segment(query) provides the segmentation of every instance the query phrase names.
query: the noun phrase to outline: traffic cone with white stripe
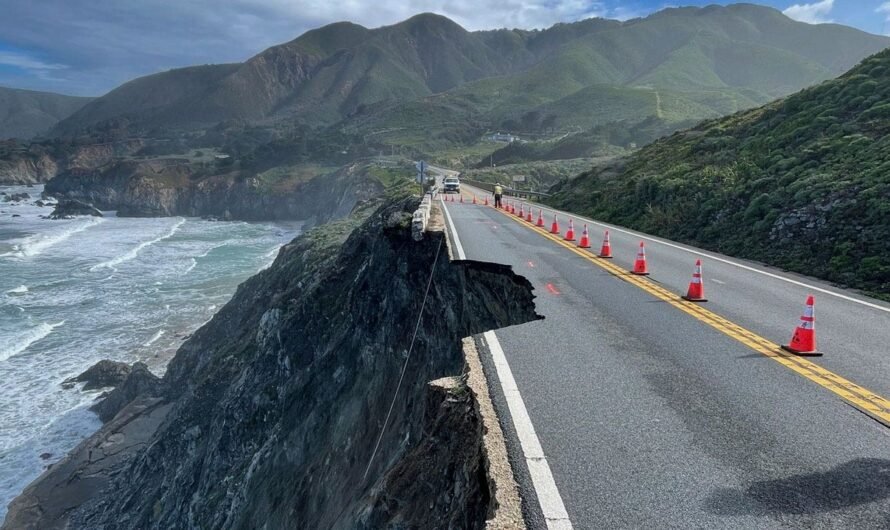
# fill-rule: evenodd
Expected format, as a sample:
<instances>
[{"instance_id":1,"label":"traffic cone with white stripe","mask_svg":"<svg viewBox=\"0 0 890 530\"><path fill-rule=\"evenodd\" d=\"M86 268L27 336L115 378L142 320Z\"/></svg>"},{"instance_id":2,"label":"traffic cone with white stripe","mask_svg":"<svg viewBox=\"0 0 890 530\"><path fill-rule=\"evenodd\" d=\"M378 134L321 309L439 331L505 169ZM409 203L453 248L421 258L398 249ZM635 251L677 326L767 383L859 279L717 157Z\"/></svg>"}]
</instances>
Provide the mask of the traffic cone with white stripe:
<instances>
[{"instance_id":1,"label":"traffic cone with white stripe","mask_svg":"<svg viewBox=\"0 0 890 530\"><path fill-rule=\"evenodd\" d=\"M692 279L689 285L688 291L686 295L681 297L685 300L695 302L708 302L704 295L701 260L697 259Z\"/></svg>"},{"instance_id":2,"label":"traffic cone with white stripe","mask_svg":"<svg viewBox=\"0 0 890 530\"><path fill-rule=\"evenodd\" d=\"M512 202L510 201L508 201L508 213L509 213L513 214L515 210Z\"/></svg>"},{"instance_id":3,"label":"traffic cone with white stripe","mask_svg":"<svg viewBox=\"0 0 890 530\"><path fill-rule=\"evenodd\" d=\"M569 221L569 226L564 238L565 241L574 241L576 240L575 235L573 224L573 220L571 218Z\"/></svg>"},{"instance_id":4,"label":"traffic cone with white stripe","mask_svg":"<svg viewBox=\"0 0 890 530\"><path fill-rule=\"evenodd\" d=\"M524 218L524 204L520 203L520 208L517 214L516 213L517 217Z\"/></svg>"},{"instance_id":5,"label":"traffic cone with white stripe","mask_svg":"<svg viewBox=\"0 0 890 530\"><path fill-rule=\"evenodd\" d=\"M539 208L539 215L537 219L536 226L541 228L545 227L544 219L543 216L543 212L542 208Z\"/></svg>"},{"instance_id":6,"label":"traffic cone with white stripe","mask_svg":"<svg viewBox=\"0 0 890 530\"><path fill-rule=\"evenodd\" d=\"M489 206L489 202L488 197L486 194L484 197L484 206Z\"/></svg>"},{"instance_id":7,"label":"traffic cone with white stripe","mask_svg":"<svg viewBox=\"0 0 890 530\"><path fill-rule=\"evenodd\" d=\"M585 224L583 228L582 235L580 241L578 245L579 248L590 248L590 244L589 235L587 224Z\"/></svg>"},{"instance_id":8,"label":"traffic cone with white stripe","mask_svg":"<svg viewBox=\"0 0 890 530\"><path fill-rule=\"evenodd\" d=\"M464 201L463 195L461 192L459 195L460 199L460 203L463 203Z\"/></svg>"},{"instance_id":9,"label":"traffic cone with white stripe","mask_svg":"<svg viewBox=\"0 0 890 530\"><path fill-rule=\"evenodd\" d=\"M550 233L553 234L559 234L560 232L557 215L555 214L554 213L553 220L551 226Z\"/></svg>"},{"instance_id":10,"label":"traffic cone with white stripe","mask_svg":"<svg viewBox=\"0 0 890 530\"><path fill-rule=\"evenodd\" d=\"M631 272L636 275L649 275L647 264L645 251L644 242L641 241L639 247L633 270Z\"/></svg>"},{"instance_id":11,"label":"traffic cone with white stripe","mask_svg":"<svg viewBox=\"0 0 890 530\"><path fill-rule=\"evenodd\" d=\"M810 294L806 301L806 305L799 325L794 332L790 344L781 346L784 350L800 356L820 356L823 354L817 351L816 346L814 307L814 297Z\"/></svg>"},{"instance_id":12,"label":"traffic cone with white stripe","mask_svg":"<svg viewBox=\"0 0 890 530\"><path fill-rule=\"evenodd\" d=\"M473 194L472 197L472 204L477 204L477 202L475 194Z\"/></svg>"},{"instance_id":13,"label":"traffic cone with white stripe","mask_svg":"<svg viewBox=\"0 0 890 530\"><path fill-rule=\"evenodd\" d=\"M611 248L609 231L607 230L604 235L604 239L602 245L601 250L598 257L608 259L613 258Z\"/></svg>"},{"instance_id":14,"label":"traffic cone with white stripe","mask_svg":"<svg viewBox=\"0 0 890 530\"><path fill-rule=\"evenodd\" d=\"M533 223L532 208L530 205L527 212L526 218L525 220L530 223Z\"/></svg>"}]
</instances>

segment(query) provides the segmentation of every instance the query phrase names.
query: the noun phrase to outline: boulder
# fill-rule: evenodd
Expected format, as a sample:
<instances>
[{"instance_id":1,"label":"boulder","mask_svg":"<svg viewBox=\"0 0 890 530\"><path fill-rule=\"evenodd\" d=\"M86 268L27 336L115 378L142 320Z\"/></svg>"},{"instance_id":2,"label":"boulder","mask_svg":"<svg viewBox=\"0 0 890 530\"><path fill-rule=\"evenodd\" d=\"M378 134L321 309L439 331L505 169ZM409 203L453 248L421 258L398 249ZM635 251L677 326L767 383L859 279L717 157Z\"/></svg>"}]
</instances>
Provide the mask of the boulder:
<instances>
[{"instance_id":1,"label":"boulder","mask_svg":"<svg viewBox=\"0 0 890 530\"><path fill-rule=\"evenodd\" d=\"M5 195L3 199L4 202L17 202L27 200L31 198L30 194L22 192L24 193L14 193L10 195Z\"/></svg>"},{"instance_id":2,"label":"boulder","mask_svg":"<svg viewBox=\"0 0 890 530\"><path fill-rule=\"evenodd\" d=\"M79 215L86 215L102 217L102 213L92 205L78 200L68 199L59 202L51 214L46 218L53 219L71 219Z\"/></svg>"},{"instance_id":3,"label":"boulder","mask_svg":"<svg viewBox=\"0 0 890 530\"><path fill-rule=\"evenodd\" d=\"M111 420L125 407L138 397L145 395L156 395L160 394L161 380L149 370L147 365L142 362L138 362L129 367L130 371L123 382L112 391L108 393L97 403L92 406L91 410L97 414L104 424Z\"/></svg>"},{"instance_id":4,"label":"boulder","mask_svg":"<svg viewBox=\"0 0 890 530\"><path fill-rule=\"evenodd\" d=\"M131 373L132 367L126 363L107 360L102 360L95 364L79 375L65 380L61 385L65 388L72 388L76 383L85 382L84 390L91 390L110 387L116 387L125 381L126 377Z\"/></svg>"}]
</instances>

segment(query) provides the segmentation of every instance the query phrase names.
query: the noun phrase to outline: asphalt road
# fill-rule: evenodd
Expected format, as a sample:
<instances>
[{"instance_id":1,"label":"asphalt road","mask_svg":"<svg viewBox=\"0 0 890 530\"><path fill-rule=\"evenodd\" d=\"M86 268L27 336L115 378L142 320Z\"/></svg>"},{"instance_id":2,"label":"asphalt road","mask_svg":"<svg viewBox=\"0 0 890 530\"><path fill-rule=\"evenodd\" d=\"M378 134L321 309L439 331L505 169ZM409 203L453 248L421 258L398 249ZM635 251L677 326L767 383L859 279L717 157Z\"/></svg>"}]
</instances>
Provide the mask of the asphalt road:
<instances>
[{"instance_id":1,"label":"asphalt road","mask_svg":"<svg viewBox=\"0 0 890 530\"><path fill-rule=\"evenodd\" d=\"M538 311L546 320L496 331L571 524L576 528L890 528L890 429L837 394L848 381L890 398L890 325L890 306L809 279L645 236L651 277L644 280L615 272L631 266L642 235L611 229L614 258L610 271L491 207L445 202L445 206L466 258L510 264L535 285ZM524 498L526 516L532 528L546 526L531 468L506 395L499 385L492 355L483 349L483 361ZM808 372L792 362L757 351L789 340L809 293L815 294L819 349L825 353ZM667 292L685 293L696 257L703 257L708 313L696 313ZM603 225L589 222L593 247L601 244ZM709 325L708 314L716 314L730 321ZM758 347L746 343L751 332L763 340ZM576 219L579 237L584 222ZM836 375L846 379L825 383Z\"/></svg>"}]
</instances>

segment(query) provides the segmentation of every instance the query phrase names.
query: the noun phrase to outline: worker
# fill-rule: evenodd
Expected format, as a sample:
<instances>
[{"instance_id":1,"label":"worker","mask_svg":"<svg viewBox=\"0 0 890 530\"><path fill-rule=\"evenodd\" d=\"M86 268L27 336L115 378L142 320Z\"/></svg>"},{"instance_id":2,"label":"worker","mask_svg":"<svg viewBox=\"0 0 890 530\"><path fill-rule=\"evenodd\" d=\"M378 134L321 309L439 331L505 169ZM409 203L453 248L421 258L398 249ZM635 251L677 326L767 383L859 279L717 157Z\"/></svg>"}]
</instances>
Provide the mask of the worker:
<instances>
[{"instance_id":1,"label":"worker","mask_svg":"<svg viewBox=\"0 0 890 530\"><path fill-rule=\"evenodd\" d=\"M501 208L502 206L501 200L502 202L503 189L499 181L494 188L494 200L496 208Z\"/></svg>"}]
</instances>

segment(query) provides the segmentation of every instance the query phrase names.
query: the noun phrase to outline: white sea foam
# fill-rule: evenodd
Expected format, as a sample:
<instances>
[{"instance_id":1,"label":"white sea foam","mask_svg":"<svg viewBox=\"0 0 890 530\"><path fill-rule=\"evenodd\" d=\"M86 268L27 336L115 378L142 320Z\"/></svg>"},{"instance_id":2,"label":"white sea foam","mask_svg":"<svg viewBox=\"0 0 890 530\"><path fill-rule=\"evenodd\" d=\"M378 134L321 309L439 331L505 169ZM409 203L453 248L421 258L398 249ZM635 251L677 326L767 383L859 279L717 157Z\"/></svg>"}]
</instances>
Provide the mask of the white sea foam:
<instances>
[{"instance_id":1,"label":"white sea foam","mask_svg":"<svg viewBox=\"0 0 890 530\"><path fill-rule=\"evenodd\" d=\"M165 334L165 330L159 330L147 341L142 345L146 347L151 345L159 339Z\"/></svg>"},{"instance_id":2,"label":"white sea foam","mask_svg":"<svg viewBox=\"0 0 890 530\"><path fill-rule=\"evenodd\" d=\"M0 362L4 361L25 351L28 347L52 333L54 329L64 324L64 321L53 324L42 323L16 336L3 340L0 344Z\"/></svg>"},{"instance_id":3,"label":"white sea foam","mask_svg":"<svg viewBox=\"0 0 890 530\"><path fill-rule=\"evenodd\" d=\"M23 294L28 292L29 291L28 287L24 285L21 285L17 287L6 291L6 293L11 294Z\"/></svg>"},{"instance_id":4,"label":"white sea foam","mask_svg":"<svg viewBox=\"0 0 890 530\"><path fill-rule=\"evenodd\" d=\"M183 272L183 275L187 274L193 270L197 265L197 260L194 258L190 258L190 263Z\"/></svg>"},{"instance_id":5,"label":"white sea foam","mask_svg":"<svg viewBox=\"0 0 890 530\"><path fill-rule=\"evenodd\" d=\"M173 236L186 221L186 219L180 218L165 234L151 240L145 241L141 243L124 254L105 262L96 265L90 268L90 271L95 271L104 268L110 268L116 270L116 266L127 261L135 259L142 250L161 241L165 240Z\"/></svg>"},{"instance_id":6,"label":"white sea foam","mask_svg":"<svg viewBox=\"0 0 890 530\"><path fill-rule=\"evenodd\" d=\"M99 224L106 220L95 216L75 224L66 229L49 233L41 234L35 234L27 237L17 244L14 251L5 253L0 256L11 256L21 258L33 257L39 255L51 247L68 239L72 236Z\"/></svg>"}]
</instances>

